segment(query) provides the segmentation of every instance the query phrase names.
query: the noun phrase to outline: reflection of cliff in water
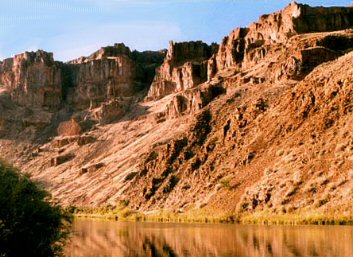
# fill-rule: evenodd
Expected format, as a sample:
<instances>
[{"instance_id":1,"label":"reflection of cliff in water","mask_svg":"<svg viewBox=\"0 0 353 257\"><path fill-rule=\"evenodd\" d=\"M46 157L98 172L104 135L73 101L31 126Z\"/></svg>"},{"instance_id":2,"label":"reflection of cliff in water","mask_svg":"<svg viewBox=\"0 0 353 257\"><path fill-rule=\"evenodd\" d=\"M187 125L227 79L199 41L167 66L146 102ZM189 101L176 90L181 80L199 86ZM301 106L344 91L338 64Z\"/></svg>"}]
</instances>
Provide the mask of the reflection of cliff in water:
<instances>
[{"instance_id":1,"label":"reflection of cliff in water","mask_svg":"<svg viewBox=\"0 0 353 257\"><path fill-rule=\"evenodd\" d=\"M80 220L75 223L75 232L66 252L67 257L174 257L214 257L289 257L293 256L307 257L311 256L330 257L351 257L353 250L353 227L322 227L302 226L298 227L274 226L253 226L219 225L179 224L126 223Z\"/></svg>"}]
</instances>

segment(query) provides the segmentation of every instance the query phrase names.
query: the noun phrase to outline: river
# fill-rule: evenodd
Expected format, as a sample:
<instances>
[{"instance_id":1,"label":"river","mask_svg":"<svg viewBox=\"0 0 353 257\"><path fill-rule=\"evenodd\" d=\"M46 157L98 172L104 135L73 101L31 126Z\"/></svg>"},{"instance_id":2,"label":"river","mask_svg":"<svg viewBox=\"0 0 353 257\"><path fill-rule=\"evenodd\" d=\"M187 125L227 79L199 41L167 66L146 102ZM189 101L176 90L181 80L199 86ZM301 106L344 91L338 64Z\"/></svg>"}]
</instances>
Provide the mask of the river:
<instances>
[{"instance_id":1,"label":"river","mask_svg":"<svg viewBox=\"0 0 353 257\"><path fill-rule=\"evenodd\" d=\"M287 257L353 257L353 227L345 226L271 226L237 225L188 224L138 223L128 223L120 222L82 219L75 221L71 239L65 250L65 257L177 257Z\"/></svg>"}]
</instances>

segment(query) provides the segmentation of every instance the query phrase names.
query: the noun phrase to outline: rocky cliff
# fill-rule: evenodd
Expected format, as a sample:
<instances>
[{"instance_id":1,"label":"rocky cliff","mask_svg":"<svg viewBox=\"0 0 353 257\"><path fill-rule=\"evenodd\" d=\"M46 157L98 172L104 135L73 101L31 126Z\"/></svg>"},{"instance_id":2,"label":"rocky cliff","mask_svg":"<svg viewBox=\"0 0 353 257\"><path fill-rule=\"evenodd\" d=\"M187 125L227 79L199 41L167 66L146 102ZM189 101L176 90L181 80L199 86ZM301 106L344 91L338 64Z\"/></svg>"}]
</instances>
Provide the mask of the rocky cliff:
<instances>
[{"instance_id":1,"label":"rocky cliff","mask_svg":"<svg viewBox=\"0 0 353 257\"><path fill-rule=\"evenodd\" d=\"M216 70L221 70L235 66L251 66L253 61L257 61L265 56L269 47L274 43L284 43L293 36L306 33L337 31L352 27L353 23L352 17L353 13L353 8L335 7L328 8L320 7L312 7L292 2L289 6L284 9L273 14L261 16L257 22L251 24L246 28L238 28L231 32L229 36L225 37L223 40L216 58Z\"/></svg>"},{"instance_id":2,"label":"rocky cliff","mask_svg":"<svg viewBox=\"0 0 353 257\"><path fill-rule=\"evenodd\" d=\"M52 56L43 52L29 53L5 60L0 66L0 152L2 157L31 173L36 180L51 191L54 197L63 204L85 207L109 206L113 208L122 204L132 210L148 212L164 209L181 213L196 210L203 213L237 213L241 215L262 211L273 214L296 213L314 210L320 213L353 213L351 203L353 197L352 168L351 98L353 90L353 46L353 7L317 8L293 3L281 11L261 17L258 22L236 29L218 45L208 45L201 42L171 43L167 52L135 52L121 44L101 49L90 56L78 59L66 64L54 62Z\"/></svg>"},{"instance_id":3,"label":"rocky cliff","mask_svg":"<svg viewBox=\"0 0 353 257\"><path fill-rule=\"evenodd\" d=\"M143 90L148 88L154 76L154 71L161 63L164 56L163 51L159 52L150 52L140 53L136 51L132 52L123 44L117 44L113 47L105 47L94 53L89 57L71 61L69 67L69 72L71 72L72 80L71 85L74 90L69 98L77 108L94 108L103 102L118 97L130 97L135 95Z\"/></svg>"},{"instance_id":4,"label":"rocky cliff","mask_svg":"<svg viewBox=\"0 0 353 257\"><path fill-rule=\"evenodd\" d=\"M0 65L0 82L11 94L12 101L22 106L43 108L46 107L52 107L56 108L60 105L62 96L62 70L59 64L54 62L53 55L42 51L35 52L27 52L5 60Z\"/></svg>"},{"instance_id":5,"label":"rocky cliff","mask_svg":"<svg viewBox=\"0 0 353 257\"><path fill-rule=\"evenodd\" d=\"M76 120L82 128L82 132L96 123L107 123L122 117L136 99L143 97L144 93L148 88L154 76L156 67L161 64L165 55L164 51L156 52L142 52L132 51L123 44L117 44L111 47L104 47L88 57L82 57L67 63L55 62L52 54L40 50L36 52L27 52L5 60L0 63L0 85L3 97L1 104L7 106L8 111L1 114L2 126L6 135L6 129L16 124L16 129L9 134L17 132L17 136L33 125L31 137L36 137L38 133L43 135L43 126L48 126L45 134L48 136L56 134L55 126L72 118Z\"/></svg>"},{"instance_id":6,"label":"rocky cliff","mask_svg":"<svg viewBox=\"0 0 353 257\"><path fill-rule=\"evenodd\" d=\"M166 56L164 62L158 70L150 89L148 93L147 99L153 100L154 99L158 99L170 94L186 90L205 82L208 78L208 60L218 48L218 45L214 44L210 46L200 41L196 42L187 42L179 43L171 42Z\"/></svg>"},{"instance_id":7,"label":"rocky cliff","mask_svg":"<svg viewBox=\"0 0 353 257\"><path fill-rule=\"evenodd\" d=\"M254 67L265 58L268 53L273 56L273 52L278 51L286 52L287 61L278 62L274 59L268 61L270 65L281 63L281 68L277 67L273 69L266 66L266 72L275 70L277 77L269 75L273 80L285 77L289 79L301 79L320 63L337 58L346 50L350 48L352 38L348 35L328 35L327 37L315 38L314 33L346 29L352 27L352 16L353 8L337 7L326 8L320 7L312 7L293 2L284 9L273 14L264 15L256 22L251 24L246 28L237 28L224 38L220 46L216 44L208 46L201 42L171 43L163 64L159 69L148 93L147 100L158 99L168 95L178 93L171 104L167 116L174 117L181 113L186 113L198 110L203 107L214 97L212 92L215 87L219 91L224 91L219 80L219 75L230 69L236 72ZM257 83L263 81L266 76L245 78ZM303 40L297 36L309 33L313 35L312 39ZM208 95L206 101L202 96L206 90ZM196 87L201 85L202 90ZM212 84L211 90L207 87ZM209 84L204 85L205 81Z\"/></svg>"}]
</instances>

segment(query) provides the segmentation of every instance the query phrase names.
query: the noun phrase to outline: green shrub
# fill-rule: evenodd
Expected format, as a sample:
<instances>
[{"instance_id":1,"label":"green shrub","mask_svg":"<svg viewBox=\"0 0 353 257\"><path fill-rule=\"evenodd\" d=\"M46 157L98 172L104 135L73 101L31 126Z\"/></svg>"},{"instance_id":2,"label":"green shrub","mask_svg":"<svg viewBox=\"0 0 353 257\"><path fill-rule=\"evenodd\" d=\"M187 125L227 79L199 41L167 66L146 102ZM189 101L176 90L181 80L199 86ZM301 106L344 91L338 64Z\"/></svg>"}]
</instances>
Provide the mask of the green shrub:
<instances>
[{"instance_id":1,"label":"green shrub","mask_svg":"<svg viewBox=\"0 0 353 257\"><path fill-rule=\"evenodd\" d=\"M39 188L26 176L21 174L13 168L0 161L0 257L9 257L32 256L41 257L60 256L62 253L62 247L71 225L71 216L59 206L48 202L49 196L47 192Z\"/></svg>"}]
</instances>

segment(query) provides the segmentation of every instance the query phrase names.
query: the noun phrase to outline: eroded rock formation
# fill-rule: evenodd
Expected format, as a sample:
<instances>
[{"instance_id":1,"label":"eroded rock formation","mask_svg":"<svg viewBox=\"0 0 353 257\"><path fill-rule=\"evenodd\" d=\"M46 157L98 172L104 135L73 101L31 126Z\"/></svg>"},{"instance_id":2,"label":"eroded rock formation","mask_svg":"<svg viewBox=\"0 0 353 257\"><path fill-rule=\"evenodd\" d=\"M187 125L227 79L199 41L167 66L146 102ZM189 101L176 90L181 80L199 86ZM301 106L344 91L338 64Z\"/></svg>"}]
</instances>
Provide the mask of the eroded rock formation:
<instances>
[{"instance_id":1,"label":"eroded rock formation","mask_svg":"<svg viewBox=\"0 0 353 257\"><path fill-rule=\"evenodd\" d=\"M301 36L311 32L329 32L333 30L342 30L352 27L353 8L336 7L328 8L315 8L293 2L286 8L273 14L261 16L257 22L251 24L246 28L237 28L224 38L220 46L214 45L208 47L200 42L180 43L171 42L168 52L163 64L159 69L149 91L147 98L149 100L158 99L176 93L169 114L174 117L183 113L195 112L202 101L199 86L204 88L210 85L220 84L211 82L219 74L231 68L237 72L253 67L265 59L268 54L268 65L275 64L274 67L266 67L268 74L270 70L275 76L251 76L244 79L257 84L262 83L266 77L271 80L286 79L301 79L320 64L334 59L345 53L352 45L352 33L318 35L309 37ZM278 51L282 51L282 57L286 56L286 60L275 61L278 55ZM275 65L280 63L281 67Z\"/></svg>"},{"instance_id":2,"label":"eroded rock formation","mask_svg":"<svg viewBox=\"0 0 353 257\"><path fill-rule=\"evenodd\" d=\"M298 4L294 2L286 8L273 14L267 15L263 15L257 22L250 24L248 28L238 28L231 32L229 36L225 37L220 47L217 57L217 70L222 70L236 65L240 66L244 65L246 66L248 62L257 61L266 55L268 48L267 46L276 43L284 43L290 38L296 35L307 33L320 32L325 32L342 30L353 27L353 7L339 7L323 8L325 7L314 8L307 5Z\"/></svg>"},{"instance_id":3,"label":"eroded rock formation","mask_svg":"<svg viewBox=\"0 0 353 257\"><path fill-rule=\"evenodd\" d=\"M176 43L171 41L168 51L163 64L158 70L148 94L147 99L152 100L161 98L172 93L178 92L195 87L208 79L208 60L217 49L219 47L215 44L209 46L201 41L195 42L190 42Z\"/></svg>"},{"instance_id":4,"label":"eroded rock formation","mask_svg":"<svg viewBox=\"0 0 353 257\"><path fill-rule=\"evenodd\" d=\"M61 68L58 63L54 62L53 55L40 50L36 52L25 52L27 53L17 55L13 58L5 59L0 65L0 82L7 90L11 92L11 100L19 105L28 107L51 108L57 108L60 106L62 98L62 91Z\"/></svg>"},{"instance_id":5,"label":"eroded rock formation","mask_svg":"<svg viewBox=\"0 0 353 257\"><path fill-rule=\"evenodd\" d=\"M0 105L8 110L0 115L1 127L5 132L8 128L12 132L20 133L33 125L32 136L36 136L39 129L50 125L59 127L59 136L65 125L70 124L71 115L76 112L75 119L83 128L93 122L108 123L118 119L125 115L132 102L136 101L146 91L154 76L156 67L161 64L165 54L165 51L155 52L132 52L123 44L117 44L111 47L105 47L87 57L82 57L68 63L55 62L52 54L40 50L36 52L27 52L5 60L0 63L0 88L2 95L0 101ZM45 133L49 136L55 134L55 128L51 128ZM72 130L68 129L67 133L72 134Z\"/></svg>"},{"instance_id":6,"label":"eroded rock formation","mask_svg":"<svg viewBox=\"0 0 353 257\"><path fill-rule=\"evenodd\" d=\"M0 63L0 154L31 174L48 188L57 199L65 205L97 207L109 205L113 207L122 202L132 210L149 211L164 209L180 212L192 210L243 214L264 210L275 213L293 212L307 209L353 213L351 206L352 197L353 141L351 113L353 109L351 102L353 91L352 51L353 47L352 8L317 8L293 3L283 10L263 17L246 28L237 28L219 46L199 42L171 43L168 52L135 52L120 44L104 48L91 55L65 64L54 62L52 56L41 51L17 56Z\"/></svg>"},{"instance_id":7,"label":"eroded rock formation","mask_svg":"<svg viewBox=\"0 0 353 257\"><path fill-rule=\"evenodd\" d=\"M115 46L102 48L87 58L83 57L70 62L72 82L71 87L73 88L72 93L67 96L74 106L82 109L99 107L101 103L120 97L130 97L147 88L150 84L154 74L154 70L162 61L164 54L163 52L150 52L140 53L136 51L132 52L123 44L116 44Z\"/></svg>"}]
</instances>

